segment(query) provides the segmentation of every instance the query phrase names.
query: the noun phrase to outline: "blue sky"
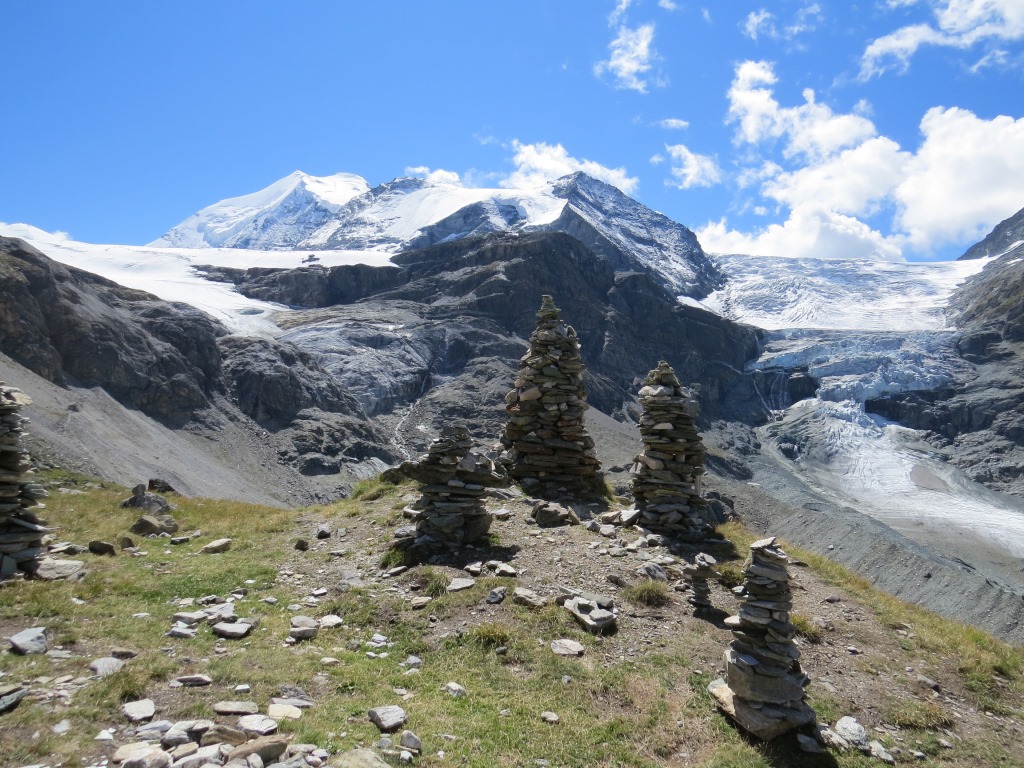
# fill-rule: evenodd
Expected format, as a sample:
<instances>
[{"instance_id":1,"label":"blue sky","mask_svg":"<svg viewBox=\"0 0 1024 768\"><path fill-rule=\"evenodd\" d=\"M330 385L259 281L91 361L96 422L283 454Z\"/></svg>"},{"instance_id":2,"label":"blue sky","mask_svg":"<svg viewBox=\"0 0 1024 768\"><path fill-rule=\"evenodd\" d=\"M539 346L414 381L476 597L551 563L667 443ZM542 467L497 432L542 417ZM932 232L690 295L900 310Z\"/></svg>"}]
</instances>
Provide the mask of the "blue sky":
<instances>
[{"instance_id":1,"label":"blue sky","mask_svg":"<svg viewBox=\"0 0 1024 768\"><path fill-rule=\"evenodd\" d=\"M146 243L205 205L262 188L297 169L317 176L350 171L376 185L402 175L429 175L474 186L528 185L576 170L587 170L695 230L708 251L910 259L953 258L1024 204L1024 0L907 0L690 3L679 0L550 0L350 3L323 1L280 3L238 0L155 2L0 2L5 64L0 73L8 113L0 123L0 221L26 223L91 242Z\"/></svg>"}]
</instances>

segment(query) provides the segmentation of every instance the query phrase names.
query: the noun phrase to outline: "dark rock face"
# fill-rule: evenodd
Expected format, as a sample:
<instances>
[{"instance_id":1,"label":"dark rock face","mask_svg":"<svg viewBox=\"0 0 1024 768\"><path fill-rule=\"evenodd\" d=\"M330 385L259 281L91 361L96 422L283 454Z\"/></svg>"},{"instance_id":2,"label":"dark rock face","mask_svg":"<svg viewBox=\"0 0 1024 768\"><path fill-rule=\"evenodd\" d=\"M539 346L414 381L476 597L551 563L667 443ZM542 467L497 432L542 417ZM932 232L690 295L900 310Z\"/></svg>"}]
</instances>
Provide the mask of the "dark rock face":
<instances>
[{"instance_id":1,"label":"dark rock face","mask_svg":"<svg viewBox=\"0 0 1024 768\"><path fill-rule=\"evenodd\" d=\"M588 399L597 409L624 417L635 411L635 379L661 358L667 358L686 382L697 386L706 418L733 417L755 422L763 416L763 405L742 365L757 353L758 332L696 308L678 305L674 296L646 272L616 272L608 261L595 255L576 239L560 233L498 234L452 241L398 255L394 260L402 274L392 284L358 301L293 315L282 339L316 355L324 369L357 398L367 415L386 415L406 406L415 407L417 417L430 422L437 407L464 419L470 427L492 430L502 422L500 405L535 322L535 311L543 294L551 293L561 308L563 318L578 331L587 368ZM239 289L248 296L264 275L253 274L239 281ZM260 281L261 298L276 301L286 300ZM288 302L309 307L316 299L288 294ZM276 284L290 287L298 283L278 274Z\"/></svg>"},{"instance_id":2,"label":"dark rock face","mask_svg":"<svg viewBox=\"0 0 1024 768\"><path fill-rule=\"evenodd\" d=\"M217 338L227 332L220 324L188 305L163 302L144 292L128 289L94 275L55 263L21 240L0 237L0 351L53 383L99 386L128 407L136 408L169 426L180 426L189 420L195 411L208 406L210 397L223 391Z\"/></svg>"}]
</instances>

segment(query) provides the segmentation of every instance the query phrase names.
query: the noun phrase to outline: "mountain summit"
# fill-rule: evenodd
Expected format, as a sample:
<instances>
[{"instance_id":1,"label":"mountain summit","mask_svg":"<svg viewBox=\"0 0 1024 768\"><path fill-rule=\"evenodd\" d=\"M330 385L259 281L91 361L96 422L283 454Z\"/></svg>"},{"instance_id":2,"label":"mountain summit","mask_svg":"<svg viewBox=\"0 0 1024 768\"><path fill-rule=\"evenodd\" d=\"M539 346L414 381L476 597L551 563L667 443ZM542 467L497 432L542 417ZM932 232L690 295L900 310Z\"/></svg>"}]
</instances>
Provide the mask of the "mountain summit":
<instances>
[{"instance_id":1,"label":"mountain summit","mask_svg":"<svg viewBox=\"0 0 1024 768\"><path fill-rule=\"evenodd\" d=\"M722 276L706 256L692 231L634 200L615 187L578 172L533 189L472 188L416 178L398 178L370 189L363 178L347 174L314 178L298 171L258 192L225 200L200 210L150 245L162 247L219 247L276 250L335 250L391 253L494 232L552 231L569 234L609 261L618 272L653 269L664 277L673 292L701 298L722 285Z\"/></svg>"}]
</instances>

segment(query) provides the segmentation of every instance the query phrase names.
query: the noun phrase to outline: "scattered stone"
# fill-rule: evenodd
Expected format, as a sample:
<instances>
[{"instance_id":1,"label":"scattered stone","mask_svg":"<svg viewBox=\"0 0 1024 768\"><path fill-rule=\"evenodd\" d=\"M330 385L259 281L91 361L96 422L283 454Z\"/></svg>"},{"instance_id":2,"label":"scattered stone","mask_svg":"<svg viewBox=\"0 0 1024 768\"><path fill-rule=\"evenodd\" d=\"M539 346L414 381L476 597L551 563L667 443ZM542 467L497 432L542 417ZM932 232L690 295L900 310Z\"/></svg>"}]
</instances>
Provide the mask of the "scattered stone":
<instances>
[{"instance_id":1,"label":"scattered stone","mask_svg":"<svg viewBox=\"0 0 1024 768\"><path fill-rule=\"evenodd\" d=\"M704 457L704 448L695 424L696 402L691 393L681 385L674 371L666 361L660 361L657 367L649 372L639 393L639 402L643 410L639 425L643 451L634 459L632 489L640 515L638 523L649 530L690 541L703 540L711 531L702 516L705 504L701 491Z\"/></svg>"},{"instance_id":2,"label":"scattered stone","mask_svg":"<svg viewBox=\"0 0 1024 768\"><path fill-rule=\"evenodd\" d=\"M43 627L36 627L27 629L17 633L8 639L14 653L25 655L46 653L47 647L46 629Z\"/></svg>"},{"instance_id":3,"label":"scattered stone","mask_svg":"<svg viewBox=\"0 0 1024 768\"><path fill-rule=\"evenodd\" d=\"M888 764L894 764L896 763L895 759L885 747L878 740L872 740L867 745L869 754L873 757L882 761Z\"/></svg>"},{"instance_id":4,"label":"scattered stone","mask_svg":"<svg viewBox=\"0 0 1024 768\"><path fill-rule=\"evenodd\" d=\"M371 750L363 748L356 749L339 753L333 756L327 766L327 768L390 768L389 764L385 762Z\"/></svg>"},{"instance_id":5,"label":"scattered stone","mask_svg":"<svg viewBox=\"0 0 1024 768\"><path fill-rule=\"evenodd\" d=\"M600 607L596 601L590 600L582 596L577 596L565 601L563 607L570 612L587 631L593 634L600 634L614 630L616 626L616 617L613 612Z\"/></svg>"},{"instance_id":6,"label":"scattered stone","mask_svg":"<svg viewBox=\"0 0 1024 768\"><path fill-rule=\"evenodd\" d=\"M251 735L260 736L268 736L276 732L278 728L278 722L269 717L258 713L254 715L246 715L239 717L237 724L238 728Z\"/></svg>"},{"instance_id":7,"label":"scattered stone","mask_svg":"<svg viewBox=\"0 0 1024 768\"><path fill-rule=\"evenodd\" d=\"M270 764L277 761L284 754L288 747L290 737L282 736L262 736L240 745L230 751L226 757L229 763L236 760L245 760L253 756L258 756L264 764Z\"/></svg>"},{"instance_id":8,"label":"scattered stone","mask_svg":"<svg viewBox=\"0 0 1024 768\"><path fill-rule=\"evenodd\" d=\"M113 544L99 540L91 540L88 544L88 550L93 554L102 556L107 555L112 556L116 555L116 550Z\"/></svg>"},{"instance_id":9,"label":"scattered stone","mask_svg":"<svg viewBox=\"0 0 1024 768\"><path fill-rule=\"evenodd\" d=\"M211 630L216 636L228 639L240 639L249 635L252 630L254 625L252 623L239 621L240 622L218 622L211 627Z\"/></svg>"},{"instance_id":10,"label":"scattered stone","mask_svg":"<svg viewBox=\"0 0 1024 768\"><path fill-rule=\"evenodd\" d=\"M113 647L110 652L110 656L123 660L129 660L138 656L138 652L128 648L122 647Z\"/></svg>"},{"instance_id":11,"label":"scattered stone","mask_svg":"<svg viewBox=\"0 0 1024 768\"><path fill-rule=\"evenodd\" d=\"M421 750L421 741L413 731L404 729L399 739L399 746L409 750L417 754L419 754Z\"/></svg>"},{"instance_id":12,"label":"scattered stone","mask_svg":"<svg viewBox=\"0 0 1024 768\"><path fill-rule=\"evenodd\" d=\"M449 682L444 686L444 690L452 696L456 698L462 698L467 696L468 694L465 688L461 685L455 682Z\"/></svg>"},{"instance_id":13,"label":"scattered stone","mask_svg":"<svg viewBox=\"0 0 1024 768\"><path fill-rule=\"evenodd\" d=\"M584 646L578 642L570 639L556 639L551 642L550 646L552 651L557 655L571 657L583 656L585 650Z\"/></svg>"},{"instance_id":14,"label":"scattered stone","mask_svg":"<svg viewBox=\"0 0 1024 768\"><path fill-rule=\"evenodd\" d=\"M287 719L300 719L302 715L302 709L291 704L285 704L273 703L268 706L267 712L267 716L276 720Z\"/></svg>"},{"instance_id":15,"label":"scattered stone","mask_svg":"<svg viewBox=\"0 0 1024 768\"><path fill-rule=\"evenodd\" d=\"M407 719L406 713L402 708L395 705L388 705L369 710L369 718L378 728L382 732L386 733L394 731L406 723Z\"/></svg>"},{"instance_id":16,"label":"scattered stone","mask_svg":"<svg viewBox=\"0 0 1024 768\"><path fill-rule=\"evenodd\" d=\"M515 587L513 594L513 601L515 604L522 605L533 608L537 608L545 606L548 601L533 591L522 587Z\"/></svg>"},{"instance_id":17,"label":"scattered stone","mask_svg":"<svg viewBox=\"0 0 1024 768\"><path fill-rule=\"evenodd\" d=\"M475 579L469 578L454 578L449 584L447 588L447 592L452 593L466 590L474 587L476 583Z\"/></svg>"},{"instance_id":18,"label":"scattered stone","mask_svg":"<svg viewBox=\"0 0 1024 768\"><path fill-rule=\"evenodd\" d=\"M542 720L546 723L551 724L558 724L560 721L559 716L555 712L551 711L543 711L540 716Z\"/></svg>"},{"instance_id":19,"label":"scattered stone","mask_svg":"<svg viewBox=\"0 0 1024 768\"><path fill-rule=\"evenodd\" d=\"M537 325L529 340L529 350L521 359L521 366L513 388L505 397L508 419L500 442L506 451L501 460L511 476L527 485L534 484L554 489L563 486L580 486L596 475L600 465L596 455L593 439L588 435L584 422L584 413L587 407L583 363L576 331L561 321L558 309L551 296L544 295L537 316Z\"/></svg>"},{"instance_id":20,"label":"scattered stone","mask_svg":"<svg viewBox=\"0 0 1024 768\"><path fill-rule=\"evenodd\" d=\"M331 527L327 524L322 524L317 527L315 535L318 540L322 540L327 539L331 537Z\"/></svg>"},{"instance_id":21,"label":"scattered stone","mask_svg":"<svg viewBox=\"0 0 1024 768\"><path fill-rule=\"evenodd\" d=\"M815 738L806 735L801 733L797 733L796 736L801 751L812 754L820 754L824 753L824 750Z\"/></svg>"},{"instance_id":22,"label":"scattered stone","mask_svg":"<svg viewBox=\"0 0 1024 768\"><path fill-rule=\"evenodd\" d=\"M139 722L149 720L155 715L155 702L151 699L143 699L124 703L121 710L127 719L133 722Z\"/></svg>"},{"instance_id":23,"label":"scattered stone","mask_svg":"<svg viewBox=\"0 0 1024 768\"><path fill-rule=\"evenodd\" d=\"M432 602L433 598L426 596L418 596L410 599L410 607L415 610L418 610L423 608L431 602Z\"/></svg>"},{"instance_id":24,"label":"scattered stone","mask_svg":"<svg viewBox=\"0 0 1024 768\"><path fill-rule=\"evenodd\" d=\"M491 590L486 597L486 602L489 604L500 604L505 599L507 592L507 587L503 586L499 586Z\"/></svg>"},{"instance_id":25,"label":"scattered stone","mask_svg":"<svg viewBox=\"0 0 1024 768\"><path fill-rule=\"evenodd\" d=\"M204 674L190 674L176 677L175 681L186 687L200 687L210 685L213 683L212 678Z\"/></svg>"},{"instance_id":26,"label":"scattered stone","mask_svg":"<svg viewBox=\"0 0 1024 768\"><path fill-rule=\"evenodd\" d=\"M34 574L35 578L48 581L77 578L84 574L84 562L75 560L66 560L49 557L45 557L39 561Z\"/></svg>"},{"instance_id":27,"label":"scattered stone","mask_svg":"<svg viewBox=\"0 0 1024 768\"><path fill-rule=\"evenodd\" d=\"M845 716L839 719L834 727L834 732L850 745L859 749L868 747L868 734L866 730L856 719L851 716Z\"/></svg>"},{"instance_id":28,"label":"scattered stone","mask_svg":"<svg viewBox=\"0 0 1024 768\"><path fill-rule=\"evenodd\" d=\"M17 684L12 685L0 685L0 714L14 709L28 694L28 688Z\"/></svg>"},{"instance_id":29,"label":"scattered stone","mask_svg":"<svg viewBox=\"0 0 1024 768\"><path fill-rule=\"evenodd\" d=\"M125 666L122 660L112 657L103 657L93 660L89 665L89 669L95 673L98 677L105 677L114 674L119 671Z\"/></svg>"},{"instance_id":30,"label":"scattered stone","mask_svg":"<svg viewBox=\"0 0 1024 768\"><path fill-rule=\"evenodd\" d=\"M200 746L207 746L213 744L229 744L233 746L238 746L248 741L248 736L243 730L219 723L214 725L202 733L200 740Z\"/></svg>"},{"instance_id":31,"label":"scattered stone","mask_svg":"<svg viewBox=\"0 0 1024 768\"><path fill-rule=\"evenodd\" d=\"M295 640L308 640L316 637L319 631L319 623L316 619L309 617L300 615L291 617L291 626L289 636Z\"/></svg>"},{"instance_id":32,"label":"scattered stone","mask_svg":"<svg viewBox=\"0 0 1024 768\"><path fill-rule=\"evenodd\" d=\"M306 552L309 548L309 542L305 539L300 538L295 541L294 549L301 552Z\"/></svg>"},{"instance_id":33,"label":"scattered stone","mask_svg":"<svg viewBox=\"0 0 1024 768\"><path fill-rule=\"evenodd\" d=\"M321 630L337 628L344 624L344 620L339 616L331 614L323 616L317 621L319 621L319 626Z\"/></svg>"},{"instance_id":34,"label":"scattered stone","mask_svg":"<svg viewBox=\"0 0 1024 768\"><path fill-rule=\"evenodd\" d=\"M258 714L259 709L256 703L247 701L221 701L213 704L212 708L217 715L251 715Z\"/></svg>"},{"instance_id":35,"label":"scattered stone","mask_svg":"<svg viewBox=\"0 0 1024 768\"><path fill-rule=\"evenodd\" d=\"M750 557L744 567L744 586L737 591L742 601L737 615L726 620L733 633L733 639L725 653L726 679L712 681L709 691L721 709L744 729L763 740L770 740L788 731L814 721L814 712L805 704L807 679L799 664L800 652L793 641L796 631L789 619L792 602L787 566L788 558L772 537L755 542L750 546Z\"/></svg>"},{"instance_id":36,"label":"scattered stone","mask_svg":"<svg viewBox=\"0 0 1024 768\"><path fill-rule=\"evenodd\" d=\"M171 506L166 499L155 493L147 493L147 485L139 484L132 489L132 496L122 501L120 505L123 508L141 509L145 512L145 516L153 517L166 515L170 510ZM136 530L133 525L132 532L142 535L150 535L151 531ZM176 524L173 530L167 530L163 532L172 533L177 531Z\"/></svg>"},{"instance_id":37,"label":"scattered stone","mask_svg":"<svg viewBox=\"0 0 1024 768\"><path fill-rule=\"evenodd\" d=\"M212 541L200 548L199 553L202 554L207 554L222 553L226 551L230 548L232 541L230 538L220 538Z\"/></svg>"}]
</instances>

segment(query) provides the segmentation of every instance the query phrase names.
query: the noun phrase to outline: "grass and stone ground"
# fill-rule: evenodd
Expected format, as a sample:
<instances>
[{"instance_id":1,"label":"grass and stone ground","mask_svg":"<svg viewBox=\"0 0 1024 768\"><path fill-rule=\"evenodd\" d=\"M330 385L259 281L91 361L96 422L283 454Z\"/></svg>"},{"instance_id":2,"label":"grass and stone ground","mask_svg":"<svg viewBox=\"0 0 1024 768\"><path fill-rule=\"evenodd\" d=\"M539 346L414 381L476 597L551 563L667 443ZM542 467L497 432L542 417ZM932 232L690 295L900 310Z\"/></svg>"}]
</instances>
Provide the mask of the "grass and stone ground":
<instances>
[{"instance_id":1,"label":"grass and stone ground","mask_svg":"<svg viewBox=\"0 0 1024 768\"><path fill-rule=\"evenodd\" d=\"M334 752L376 744L381 736L366 714L373 706L400 705L423 746L421 766L864 766L881 764L857 752L809 755L800 751L792 734L766 745L747 739L716 711L705 686L720 673L729 634L720 621L736 605L728 587L738 581L744 549L755 536L736 523L721 531L735 546L715 549L723 579L712 592L721 615L697 619L681 593L649 586L636 572L646 556L667 554L661 549L610 556L608 540L579 526L543 530L528 524L529 502L521 497L488 502L512 512L508 520L494 522L488 546L457 552L386 578L390 541L415 488L374 483L342 503L296 511L171 496L181 533L198 533L186 545L135 537L144 556L78 554L88 564L85 578L68 582L16 582L0 587L0 638L30 627L46 627L51 647L68 651L68 658L0 654L0 683L26 683L31 693L16 709L0 716L0 765L97 766L133 734L120 709L123 702L151 697L159 720L208 718L231 724L234 718L215 716L213 703L245 698L262 709L289 686L299 687L316 702L297 719L280 721L281 731ZM878 593L827 559L790 549L801 660L810 676L809 701L824 724L852 714L902 762L947 766L1024 765L1024 652ZM45 515L60 541L120 540L137 516L117 506L127 490L55 473ZM183 603L209 595L226 596L240 587L249 590L236 604L237 614L259 619L255 631L241 641L216 638L205 625L192 640L164 636ZM589 636L556 604L531 609L510 600L517 585L553 600L563 586L606 594L620 608L617 633L603 637ZM472 561L506 561L518 571L515 578L480 575L471 589L449 594L443 588ZM343 624L293 646L285 642L294 614L341 616ZM136 652L121 671L104 678L92 677L87 664L117 648ZM586 649L579 659L554 654L552 640L574 639ZM175 677L193 673L209 675L213 685L196 688L170 686ZM202 545L221 536L232 538L232 548L222 554L197 554ZM510 596L498 605L484 599L496 586L506 586ZM113 742L95 741L98 732L114 728ZM458 698L444 688L451 681L466 689ZM314 532L327 523L332 536L318 540ZM367 645L375 634L388 638L385 646ZM542 721L542 712L557 713L558 723ZM432 601L416 609L413 600L427 596ZM418 673L406 660L419 656Z\"/></svg>"}]
</instances>

